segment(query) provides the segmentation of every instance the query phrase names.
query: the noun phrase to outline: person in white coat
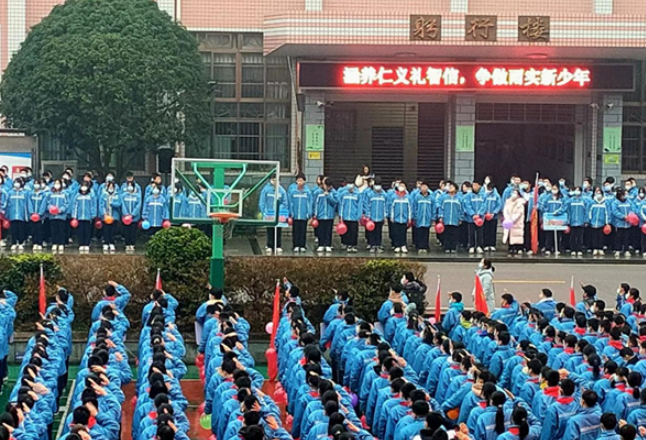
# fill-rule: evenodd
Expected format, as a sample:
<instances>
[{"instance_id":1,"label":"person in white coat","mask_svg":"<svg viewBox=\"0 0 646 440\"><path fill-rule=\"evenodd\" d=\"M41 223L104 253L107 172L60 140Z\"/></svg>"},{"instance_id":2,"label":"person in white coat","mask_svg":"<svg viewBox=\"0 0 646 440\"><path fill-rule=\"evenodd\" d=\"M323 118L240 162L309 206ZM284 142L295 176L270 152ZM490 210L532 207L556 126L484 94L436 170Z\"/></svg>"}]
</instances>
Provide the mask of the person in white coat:
<instances>
[{"instance_id":1,"label":"person in white coat","mask_svg":"<svg viewBox=\"0 0 646 440\"><path fill-rule=\"evenodd\" d=\"M484 258L479 263L476 273L480 279L483 289L488 309L491 314L495 309L495 298L494 275L495 270L490 259Z\"/></svg>"}]
</instances>

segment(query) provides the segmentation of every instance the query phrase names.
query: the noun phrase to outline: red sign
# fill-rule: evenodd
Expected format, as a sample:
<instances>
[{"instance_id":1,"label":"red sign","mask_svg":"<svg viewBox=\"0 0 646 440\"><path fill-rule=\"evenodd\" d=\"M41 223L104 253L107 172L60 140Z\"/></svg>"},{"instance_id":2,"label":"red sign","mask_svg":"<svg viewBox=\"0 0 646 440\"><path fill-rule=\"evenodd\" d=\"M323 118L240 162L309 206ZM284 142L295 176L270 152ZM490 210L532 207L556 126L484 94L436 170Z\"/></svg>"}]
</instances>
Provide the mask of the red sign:
<instances>
[{"instance_id":1,"label":"red sign","mask_svg":"<svg viewBox=\"0 0 646 440\"><path fill-rule=\"evenodd\" d=\"M473 86L487 88L586 88L591 82L591 71L583 67L498 67L484 66L473 69L462 69L460 65L450 66L392 66L376 65L349 65L343 67L343 85L355 87L441 88L468 88Z\"/></svg>"},{"instance_id":2,"label":"red sign","mask_svg":"<svg viewBox=\"0 0 646 440\"><path fill-rule=\"evenodd\" d=\"M431 91L450 90L547 91L566 90L575 91L608 90L629 91L634 89L634 64L616 64L534 63L530 64L458 62L446 63L430 63L358 62L312 62L304 61L299 64L299 86L303 88L372 90Z\"/></svg>"}]
</instances>

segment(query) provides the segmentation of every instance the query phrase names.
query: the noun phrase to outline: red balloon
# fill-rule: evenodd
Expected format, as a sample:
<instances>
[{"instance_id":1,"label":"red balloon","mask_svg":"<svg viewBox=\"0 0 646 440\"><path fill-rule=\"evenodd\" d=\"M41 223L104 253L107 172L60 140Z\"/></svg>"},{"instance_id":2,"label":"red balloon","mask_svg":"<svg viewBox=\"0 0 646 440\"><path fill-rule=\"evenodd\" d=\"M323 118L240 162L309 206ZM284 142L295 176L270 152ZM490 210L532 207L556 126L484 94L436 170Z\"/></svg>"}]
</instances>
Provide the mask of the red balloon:
<instances>
[{"instance_id":1,"label":"red balloon","mask_svg":"<svg viewBox=\"0 0 646 440\"><path fill-rule=\"evenodd\" d=\"M198 407L198 413L201 414L199 415L204 414L205 404L205 402L202 402Z\"/></svg>"},{"instance_id":2,"label":"red balloon","mask_svg":"<svg viewBox=\"0 0 646 440\"><path fill-rule=\"evenodd\" d=\"M162 227L165 229L169 229L171 226L171 222L168 220L164 220L162 224Z\"/></svg>"},{"instance_id":3,"label":"red balloon","mask_svg":"<svg viewBox=\"0 0 646 440\"><path fill-rule=\"evenodd\" d=\"M127 226L132 224L133 219L132 215L125 215L127 216L123 216L122 220L123 224Z\"/></svg>"},{"instance_id":4,"label":"red balloon","mask_svg":"<svg viewBox=\"0 0 646 440\"><path fill-rule=\"evenodd\" d=\"M215 435L213 434L210 436L209 436L208 440L217 440Z\"/></svg>"},{"instance_id":5,"label":"red balloon","mask_svg":"<svg viewBox=\"0 0 646 440\"><path fill-rule=\"evenodd\" d=\"M643 234L646 234L646 222L643 226L642 224L641 230Z\"/></svg>"},{"instance_id":6,"label":"red balloon","mask_svg":"<svg viewBox=\"0 0 646 440\"><path fill-rule=\"evenodd\" d=\"M339 235L343 235L347 233L348 229L346 224L345 226L345 223L341 222L337 224L336 229L336 230Z\"/></svg>"},{"instance_id":7,"label":"red balloon","mask_svg":"<svg viewBox=\"0 0 646 440\"><path fill-rule=\"evenodd\" d=\"M564 232L566 234L570 234L571 230L572 229L568 226Z\"/></svg>"},{"instance_id":8,"label":"red balloon","mask_svg":"<svg viewBox=\"0 0 646 440\"><path fill-rule=\"evenodd\" d=\"M204 358L205 358L204 354L200 354L196 357L195 362L195 363L198 368L203 366L204 364Z\"/></svg>"},{"instance_id":9,"label":"red balloon","mask_svg":"<svg viewBox=\"0 0 646 440\"><path fill-rule=\"evenodd\" d=\"M361 226L365 226L367 222L367 218L364 216L362 216L359 222Z\"/></svg>"},{"instance_id":10,"label":"red balloon","mask_svg":"<svg viewBox=\"0 0 646 440\"><path fill-rule=\"evenodd\" d=\"M143 230L142 229L143 220L141 220L137 223L139 224L137 225L139 230Z\"/></svg>"},{"instance_id":11,"label":"red balloon","mask_svg":"<svg viewBox=\"0 0 646 440\"><path fill-rule=\"evenodd\" d=\"M636 214L631 212L627 216L627 220L632 226L636 226L639 225L639 218Z\"/></svg>"},{"instance_id":12,"label":"red balloon","mask_svg":"<svg viewBox=\"0 0 646 440\"><path fill-rule=\"evenodd\" d=\"M411 228L414 224L415 223L411 220L409 220L407 224L407 228Z\"/></svg>"},{"instance_id":13,"label":"red balloon","mask_svg":"<svg viewBox=\"0 0 646 440\"><path fill-rule=\"evenodd\" d=\"M49 213L53 215L58 215L60 211L58 207L54 205L53 205L48 208Z\"/></svg>"},{"instance_id":14,"label":"red balloon","mask_svg":"<svg viewBox=\"0 0 646 440\"><path fill-rule=\"evenodd\" d=\"M474 221L475 225L478 227L482 227L484 223L484 220L480 217L478 216Z\"/></svg>"},{"instance_id":15,"label":"red balloon","mask_svg":"<svg viewBox=\"0 0 646 440\"><path fill-rule=\"evenodd\" d=\"M287 220L287 224L290 226L294 224L294 219L290 217L288 217Z\"/></svg>"},{"instance_id":16,"label":"red balloon","mask_svg":"<svg viewBox=\"0 0 646 440\"><path fill-rule=\"evenodd\" d=\"M436 234L441 235L445 231L445 227L444 227L443 223L439 222L437 224L436 222L435 228Z\"/></svg>"},{"instance_id":17,"label":"red balloon","mask_svg":"<svg viewBox=\"0 0 646 440\"><path fill-rule=\"evenodd\" d=\"M612 231L612 227L609 225L605 225L603 229L603 233L606 235L610 235Z\"/></svg>"},{"instance_id":18,"label":"red balloon","mask_svg":"<svg viewBox=\"0 0 646 440\"><path fill-rule=\"evenodd\" d=\"M319 225L319 221L315 218L314 217L311 221L311 225L313 228L317 228Z\"/></svg>"},{"instance_id":19,"label":"red balloon","mask_svg":"<svg viewBox=\"0 0 646 440\"><path fill-rule=\"evenodd\" d=\"M37 213L33 213L30 218L32 222L36 222L40 221L40 215Z\"/></svg>"},{"instance_id":20,"label":"red balloon","mask_svg":"<svg viewBox=\"0 0 646 440\"><path fill-rule=\"evenodd\" d=\"M10 221L5 219L3 220L2 221L2 228L5 229L9 229L10 227Z\"/></svg>"},{"instance_id":21,"label":"red balloon","mask_svg":"<svg viewBox=\"0 0 646 440\"><path fill-rule=\"evenodd\" d=\"M371 231L373 231L375 228L375 223L373 221L369 220L368 219L365 226L366 230Z\"/></svg>"},{"instance_id":22,"label":"red balloon","mask_svg":"<svg viewBox=\"0 0 646 440\"><path fill-rule=\"evenodd\" d=\"M77 228L79 224L79 223L77 219L72 219L70 222L70 226L73 228Z\"/></svg>"},{"instance_id":23,"label":"red balloon","mask_svg":"<svg viewBox=\"0 0 646 440\"><path fill-rule=\"evenodd\" d=\"M102 229L103 225L103 224L100 219L99 221L98 219L97 219L94 224L95 228L99 230Z\"/></svg>"},{"instance_id":24,"label":"red balloon","mask_svg":"<svg viewBox=\"0 0 646 440\"><path fill-rule=\"evenodd\" d=\"M485 220L490 221L493 219L494 215L492 213L488 213L486 214L485 215Z\"/></svg>"}]
</instances>

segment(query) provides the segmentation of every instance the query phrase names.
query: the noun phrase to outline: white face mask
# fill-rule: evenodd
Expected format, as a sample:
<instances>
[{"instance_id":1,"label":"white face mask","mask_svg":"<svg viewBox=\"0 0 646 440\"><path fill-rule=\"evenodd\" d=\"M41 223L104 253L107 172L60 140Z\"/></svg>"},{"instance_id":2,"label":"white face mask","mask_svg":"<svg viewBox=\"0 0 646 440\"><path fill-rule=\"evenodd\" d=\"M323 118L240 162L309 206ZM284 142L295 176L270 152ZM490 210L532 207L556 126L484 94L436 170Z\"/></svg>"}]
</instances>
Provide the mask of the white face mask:
<instances>
[{"instance_id":1,"label":"white face mask","mask_svg":"<svg viewBox=\"0 0 646 440\"><path fill-rule=\"evenodd\" d=\"M590 185L587 181L585 182L584 182L582 186L583 186L584 189L588 189L590 186Z\"/></svg>"},{"instance_id":2,"label":"white face mask","mask_svg":"<svg viewBox=\"0 0 646 440\"><path fill-rule=\"evenodd\" d=\"M55 184L54 187L55 190L59 190L61 189L61 185L59 184Z\"/></svg>"},{"instance_id":3,"label":"white face mask","mask_svg":"<svg viewBox=\"0 0 646 440\"><path fill-rule=\"evenodd\" d=\"M487 185L491 183L490 178L489 180L488 178L484 180L484 184Z\"/></svg>"},{"instance_id":4,"label":"white face mask","mask_svg":"<svg viewBox=\"0 0 646 440\"><path fill-rule=\"evenodd\" d=\"M381 191L382 190L382 186L380 185L374 185L374 189L377 191Z\"/></svg>"},{"instance_id":5,"label":"white face mask","mask_svg":"<svg viewBox=\"0 0 646 440\"><path fill-rule=\"evenodd\" d=\"M484 268L484 265L481 261L478 265L478 266L480 269Z\"/></svg>"},{"instance_id":6,"label":"white face mask","mask_svg":"<svg viewBox=\"0 0 646 440\"><path fill-rule=\"evenodd\" d=\"M552 187L550 184L546 184L548 185L545 185L545 189L548 191L551 191Z\"/></svg>"},{"instance_id":7,"label":"white face mask","mask_svg":"<svg viewBox=\"0 0 646 440\"><path fill-rule=\"evenodd\" d=\"M20 175L20 178L21 176L24 180L27 176L27 173L26 172L22 172Z\"/></svg>"},{"instance_id":8,"label":"white face mask","mask_svg":"<svg viewBox=\"0 0 646 440\"><path fill-rule=\"evenodd\" d=\"M403 186L399 186L398 189L399 192L403 192L407 189Z\"/></svg>"},{"instance_id":9,"label":"white face mask","mask_svg":"<svg viewBox=\"0 0 646 440\"><path fill-rule=\"evenodd\" d=\"M15 189L19 189L21 186L19 182L15 182L13 185L13 186Z\"/></svg>"},{"instance_id":10,"label":"white face mask","mask_svg":"<svg viewBox=\"0 0 646 440\"><path fill-rule=\"evenodd\" d=\"M596 201L601 201L603 199L603 195L601 194L596 194L594 198L595 198Z\"/></svg>"},{"instance_id":11,"label":"white face mask","mask_svg":"<svg viewBox=\"0 0 646 440\"><path fill-rule=\"evenodd\" d=\"M573 195L575 196L579 196L581 195L581 191L575 190L574 192L573 190Z\"/></svg>"},{"instance_id":12,"label":"white face mask","mask_svg":"<svg viewBox=\"0 0 646 440\"><path fill-rule=\"evenodd\" d=\"M112 182L114 179L115 178L111 175L107 175L106 178L106 182Z\"/></svg>"},{"instance_id":13,"label":"white face mask","mask_svg":"<svg viewBox=\"0 0 646 440\"><path fill-rule=\"evenodd\" d=\"M41 189L41 185L39 184L34 184L34 188L35 190L39 190Z\"/></svg>"},{"instance_id":14,"label":"white face mask","mask_svg":"<svg viewBox=\"0 0 646 440\"><path fill-rule=\"evenodd\" d=\"M83 186L79 189L81 189L81 192L86 192L88 191L88 187L87 186Z\"/></svg>"}]
</instances>

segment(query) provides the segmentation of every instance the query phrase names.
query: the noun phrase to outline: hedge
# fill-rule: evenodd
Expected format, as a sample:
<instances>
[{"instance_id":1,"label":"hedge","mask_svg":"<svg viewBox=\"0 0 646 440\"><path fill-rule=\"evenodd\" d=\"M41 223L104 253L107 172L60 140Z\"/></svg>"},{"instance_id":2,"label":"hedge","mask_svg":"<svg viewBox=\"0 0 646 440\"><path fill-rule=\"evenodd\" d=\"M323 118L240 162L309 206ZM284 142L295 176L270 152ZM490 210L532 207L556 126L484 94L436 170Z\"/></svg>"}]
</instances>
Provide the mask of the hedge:
<instances>
[{"instance_id":1,"label":"hedge","mask_svg":"<svg viewBox=\"0 0 646 440\"><path fill-rule=\"evenodd\" d=\"M107 281L113 280L125 285L134 295L126 311L134 331L140 327L141 308L149 301L157 268L161 268L164 290L172 293L179 301L178 323L188 334L192 333L195 311L207 297L208 264L201 232L187 232L172 227L168 232L162 231L164 237L154 241L146 256L136 255L94 255L54 256L45 254L6 256L0 258L0 286L19 294L15 329L31 331L38 316L38 292L40 264L44 266L49 302L58 285L68 288L75 298L75 330L86 331L91 324L91 309L100 297ZM231 257L225 261L226 280L225 293L237 311L243 314L252 325L252 332L262 334L266 322L271 320L272 304L276 281L286 276L299 287L307 315L314 324L320 322L323 313L332 300L335 289L346 289L352 294L357 315L365 319L374 320L379 307L388 295L388 288L391 283L399 280L404 272L411 271L422 278L426 267L414 261L397 260L349 258ZM192 241L187 243L177 239L190 237Z\"/></svg>"}]
</instances>

